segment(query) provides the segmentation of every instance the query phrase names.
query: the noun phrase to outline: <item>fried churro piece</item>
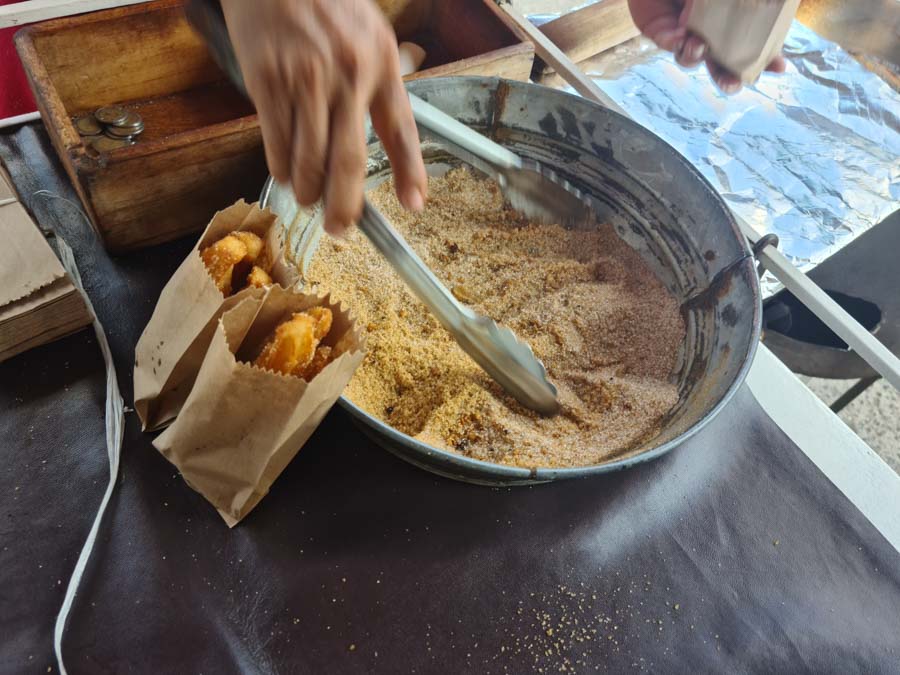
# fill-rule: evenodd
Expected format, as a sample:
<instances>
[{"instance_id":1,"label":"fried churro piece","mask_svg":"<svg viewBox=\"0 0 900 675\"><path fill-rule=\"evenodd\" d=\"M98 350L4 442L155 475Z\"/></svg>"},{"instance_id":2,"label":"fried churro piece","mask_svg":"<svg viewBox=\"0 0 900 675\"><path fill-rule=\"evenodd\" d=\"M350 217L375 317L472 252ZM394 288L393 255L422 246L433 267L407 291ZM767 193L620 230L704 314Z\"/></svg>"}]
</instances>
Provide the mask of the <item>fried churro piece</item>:
<instances>
[{"instance_id":1,"label":"fried churro piece","mask_svg":"<svg viewBox=\"0 0 900 675\"><path fill-rule=\"evenodd\" d=\"M218 289L226 296L230 295L235 287L243 286L250 265L254 264L263 254L264 244L263 240L253 232L245 231L234 231L201 251L201 257ZM267 270L260 268L264 272L268 275Z\"/></svg>"},{"instance_id":2,"label":"fried churro piece","mask_svg":"<svg viewBox=\"0 0 900 675\"><path fill-rule=\"evenodd\" d=\"M255 264L247 277L247 285L262 288L269 286L273 284L273 280L270 274L264 269L256 265Z\"/></svg>"},{"instance_id":3,"label":"fried churro piece","mask_svg":"<svg viewBox=\"0 0 900 675\"><path fill-rule=\"evenodd\" d=\"M264 243L261 237L250 231L235 231L230 234L239 239L247 248L247 253L244 259L245 262L256 263L263 251Z\"/></svg>"},{"instance_id":4,"label":"fried churro piece","mask_svg":"<svg viewBox=\"0 0 900 675\"><path fill-rule=\"evenodd\" d=\"M232 286L232 279L235 265L242 261L248 253L247 246L240 238L230 234L217 241L202 251L200 255L211 277L219 290L226 296L231 294Z\"/></svg>"},{"instance_id":5,"label":"fried churro piece","mask_svg":"<svg viewBox=\"0 0 900 675\"><path fill-rule=\"evenodd\" d=\"M279 324L255 361L254 365L286 374L302 375L314 360L320 340L326 336L331 328L333 317L331 310L323 307L314 307L302 312L294 313L292 318ZM327 354L326 360L319 370L327 363Z\"/></svg>"},{"instance_id":6,"label":"fried churro piece","mask_svg":"<svg viewBox=\"0 0 900 675\"><path fill-rule=\"evenodd\" d=\"M331 328L333 319L332 313L330 309L317 306L310 309L306 312L316 320L315 335L317 340L321 340L327 335Z\"/></svg>"},{"instance_id":7,"label":"fried churro piece","mask_svg":"<svg viewBox=\"0 0 900 675\"><path fill-rule=\"evenodd\" d=\"M312 361L303 368L298 368L293 371L293 374L309 381L317 375L326 367L331 360L332 348L326 345L321 345L316 348Z\"/></svg>"},{"instance_id":8,"label":"fried churro piece","mask_svg":"<svg viewBox=\"0 0 900 675\"><path fill-rule=\"evenodd\" d=\"M235 231L230 234L239 239L247 248L247 253L243 259L234 266L232 289L236 291L250 285L249 275L255 267L259 267L262 271L267 272L268 268L260 262L265 256L263 239L251 231Z\"/></svg>"},{"instance_id":9,"label":"fried churro piece","mask_svg":"<svg viewBox=\"0 0 900 675\"><path fill-rule=\"evenodd\" d=\"M279 324L259 355L254 362L255 366L275 371L287 375L291 374L295 369L304 368L312 361L318 341L315 336L316 319L304 312L294 314L292 318Z\"/></svg>"}]
</instances>

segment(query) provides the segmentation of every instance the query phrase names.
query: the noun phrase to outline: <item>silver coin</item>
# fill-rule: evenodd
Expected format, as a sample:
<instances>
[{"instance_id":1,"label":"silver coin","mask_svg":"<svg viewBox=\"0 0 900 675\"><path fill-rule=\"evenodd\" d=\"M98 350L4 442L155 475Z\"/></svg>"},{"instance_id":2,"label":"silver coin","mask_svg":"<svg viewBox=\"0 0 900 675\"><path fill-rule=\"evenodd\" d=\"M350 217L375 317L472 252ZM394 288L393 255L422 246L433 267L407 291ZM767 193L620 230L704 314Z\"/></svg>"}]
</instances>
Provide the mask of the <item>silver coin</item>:
<instances>
[{"instance_id":1,"label":"silver coin","mask_svg":"<svg viewBox=\"0 0 900 675\"><path fill-rule=\"evenodd\" d=\"M95 118L102 124L111 125L119 124L125 121L128 116L128 111L120 106L105 106L96 110L94 114Z\"/></svg>"},{"instance_id":2,"label":"silver coin","mask_svg":"<svg viewBox=\"0 0 900 675\"><path fill-rule=\"evenodd\" d=\"M115 138L111 138L107 136L99 136L91 142L92 147L99 152L108 152L135 144L129 139Z\"/></svg>"},{"instance_id":3,"label":"silver coin","mask_svg":"<svg viewBox=\"0 0 900 675\"><path fill-rule=\"evenodd\" d=\"M120 122L111 124L111 126L123 129L144 130L144 123L142 117L137 112L130 110L126 110L126 118Z\"/></svg>"},{"instance_id":4,"label":"silver coin","mask_svg":"<svg viewBox=\"0 0 900 675\"><path fill-rule=\"evenodd\" d=\"M95 117L91 115L75 118L74 123L76 129L81 136L95 136L102 133L102 127Z\"/></svg>"},{"instance_id":5,"label":"silver coin","mask_svg":"<svg viewBox=\"0 0 900 675\"><path fill-rule=\"evenodd\" d=\"M127 129L111 126L104 127L103 134L108 137L115 139L122 139L131 140L140 133L141 130Z\"/></svg>"}]
</instances>

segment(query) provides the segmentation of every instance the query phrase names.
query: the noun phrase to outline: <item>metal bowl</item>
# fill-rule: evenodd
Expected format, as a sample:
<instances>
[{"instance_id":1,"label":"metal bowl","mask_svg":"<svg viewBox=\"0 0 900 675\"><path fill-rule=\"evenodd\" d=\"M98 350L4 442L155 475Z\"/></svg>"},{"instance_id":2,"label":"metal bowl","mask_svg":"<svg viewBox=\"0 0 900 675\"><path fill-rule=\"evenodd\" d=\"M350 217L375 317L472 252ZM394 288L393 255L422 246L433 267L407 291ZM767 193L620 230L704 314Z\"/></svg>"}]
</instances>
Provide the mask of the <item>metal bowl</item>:
<instances>
[{"instance_id":1,"label":"metal bowl","mask_svg":"<svg viewBox=\"0 0 900 675\"><path fill-rule=\"evenodd\" d=\"M549 166L592 197L597 214L613 224L620 237L637 251L671 292L680 300L687 333L673 376L678 384L679 398L655 437L602 464L573 468L520 468L479 461L428 445L399 432L343 398L339 402L373 441L409 462L434 473L474 483L494 485L530 484L616 471L660 456L702 429L728 402L742 383L751 364L760 332L761 302L758 281L749 247L724 203L707 181L676 151L653 134L620 115L584 99L541 86L492 78L459 77L419 80L410 84L410 90L464 123L480 130L515 152ZM268 180L260 201L283 218L288 256L302 271L313 255L321 232L321 208L299 208L289 189ZM390 166L374 134L370 132L368 173L371 186L389 176ZM452 162L437 143L424 139L421 147L430 172L441 172Z\"/></svg>"}]
</instances>

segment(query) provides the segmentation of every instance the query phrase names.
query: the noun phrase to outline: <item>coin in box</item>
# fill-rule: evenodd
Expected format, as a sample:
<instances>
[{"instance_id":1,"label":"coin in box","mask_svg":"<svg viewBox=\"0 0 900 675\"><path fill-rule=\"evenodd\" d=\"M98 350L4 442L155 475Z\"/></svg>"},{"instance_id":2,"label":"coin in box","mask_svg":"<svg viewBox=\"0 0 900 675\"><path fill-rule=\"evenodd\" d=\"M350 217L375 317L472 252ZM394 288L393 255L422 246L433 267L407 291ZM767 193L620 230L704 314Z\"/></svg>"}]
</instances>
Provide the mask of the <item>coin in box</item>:
<instances>
[{"instance_id":1,"label":"coin in box","mask_svg":"<svg viewBox=\"0 0 900 675\"><path fill-rule=\"evenodd\" d=\"M76 118L74 123L77 131L82 136L96 136L102 133L102 126L93 115L88 115Z\"/></svg>"},{"instance_id":2,"label":"coin in box","mask_svg":"<svg viewBox=\"0 0 900 675\"><path fill-rule=\"evenodd\" d=\"M125 118L121 121L110 126L121 129L127 129L132 130L132 133L140 133L144 128L144 123L142 117L136 112L128 110Z\"/></svg>"},{"instance_id":3,"label":"coin in box","mask_svg":"<svg viewBox=\"0 0 900 675\"><path fill-rule=\"evenodd\" d=\"M129 138L128 139L118 138L111 138L105 135L102 135L91 141L92 147L99 152L107 152L132 145L134 145L134 141Z\"/></svg>"},{"instance_id":4,"label":"coin in box","mask_svg":"<svg viewBox=\"0 0 900 675\"><path fill-rule=\"evenodd\" d=\"M105 106L96 110L94 114L95 118L101 123L107 125L112 125L124 122L128 116L128 111L120 106Z\"/></svg>"}]
</instances>

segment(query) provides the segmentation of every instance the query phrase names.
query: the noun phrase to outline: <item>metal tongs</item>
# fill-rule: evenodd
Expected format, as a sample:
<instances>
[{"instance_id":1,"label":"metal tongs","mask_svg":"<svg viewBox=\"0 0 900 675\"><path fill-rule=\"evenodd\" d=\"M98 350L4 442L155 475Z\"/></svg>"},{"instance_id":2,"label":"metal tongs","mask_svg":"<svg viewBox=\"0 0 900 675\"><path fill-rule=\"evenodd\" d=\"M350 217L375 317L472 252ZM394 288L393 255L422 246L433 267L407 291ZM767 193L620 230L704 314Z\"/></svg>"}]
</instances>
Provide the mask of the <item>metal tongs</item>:
<instances>
[{"instance_id":1,"label":"metal tongs","mask_svg":"<svg viewBox=\"0 0 900 675\"><path fill-rule=\"evenodd\" d=\"M359 227L391 264L405 282L454 337L463 350L509 393L525 406L546 415L556 414L559 408L556 389L548 379L544 365L535 357L530 347L519 340L511 330L461 304L433 274L384 217L366 200ZM526 162L513 153L464 125L411 93L410 100L416 121L453 154L495 178L513 207L531 217L546 222L576 225L586 221L590 213L587 201L573 186L536 164Z\"/></svg>"},{"instance_id":2,"label":"metal tongs","mask_svg":"<svg viewBox=\"0 0 900 675\"><path fill-rule=\"evenodd\" d=\"M453 336L458 343L486 372L523 405L545 415L555 414L559 408L556 389L548 379L545 367L534 355L530 347L517 339L511 330L459 303L427 267L386 219L366 199L359 227L391 264L409 287ZM574 187L533 163L527 163L513 153L477 133L414 95L409 95L417 123L435 135L450 152L496 178L513 207L532 217L556 223L571 224L585 220L589 213L585 199ZM246 87L218 4L203 0L189 0L186 7L189 20L205 38L216 60L239 89L246 94Z\"/></svg>"},{"instance_id":3,"label":"metal tongs","mask_svg":"<svg viewBox=\"0 0 900 675\"><path fill-rule=\"evenodd\" d=\"M589 201L581 191L553 171L533 161L522 158L467 126L413 94L408 94L416 122L452 154L495 179L512 207L532 219L551 224L558 224L576 228L590 221L592 212Z\"/></svg>"}]
</instances>

